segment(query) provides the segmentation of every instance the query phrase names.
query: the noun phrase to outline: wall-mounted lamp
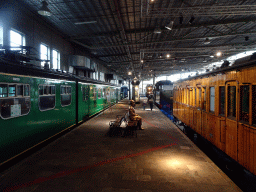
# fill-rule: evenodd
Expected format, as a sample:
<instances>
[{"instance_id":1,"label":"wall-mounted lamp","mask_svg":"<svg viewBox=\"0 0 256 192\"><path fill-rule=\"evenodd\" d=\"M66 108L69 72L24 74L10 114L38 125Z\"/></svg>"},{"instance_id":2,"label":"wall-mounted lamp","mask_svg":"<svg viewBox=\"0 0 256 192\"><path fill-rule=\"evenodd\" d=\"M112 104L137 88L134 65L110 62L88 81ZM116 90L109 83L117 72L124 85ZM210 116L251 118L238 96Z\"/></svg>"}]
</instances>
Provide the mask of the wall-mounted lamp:
<instances>
[{"instance_id":1,"label":"wall-mounted lamp","mask_svg":"<svg viewBox=\"0 0 256 192\"><path fill-rule=\"evenodd\" d=\"M171 30L172 30L172 26L173 28L174 21L172 21L166 26L165 27L166 29Z\"/></svg>"},{"instance_id":2,"label":"wall-mounted lamp","mask_svg":"<svg viewBox=\"0 0 256 192\"><path fill-rule=\"evenodd\" d=\"M42 1L42 7L38 10L38 14L42 15L43 16L51 16L51 13L47 6L48 6L48 3L46 1Z\"/></svg>"},{"instance_id":3,"label":"wall-mounted lamp","mask_svg":"<svg viewBox=\"0 0 256 192\"><path fill-rule=\"evenodd\" d=\"M130 71L129 70L128 75L132 75L132 72Z\"/></svg>"},{"instance_id":4,"label":"wall-mounted lamp","mask_svg":"<svg viewBox=\"0 0 256 192\"><path fill-rule=\"evenodd\" d=\"M192 24L195 19L194 15L193 17L192 15L190 21L189 19L189 24Z\"/></svg>"},{"instance_id":5,"label":"wall-mounted lamp","mask_svg":"<svg viewBox=\"0 0 256 192\"><path fill-rule=\"evenodd\" d=\"M167 54L166 57L169 58L170 58L170 54Z\"/></svg>"}]
</instances>

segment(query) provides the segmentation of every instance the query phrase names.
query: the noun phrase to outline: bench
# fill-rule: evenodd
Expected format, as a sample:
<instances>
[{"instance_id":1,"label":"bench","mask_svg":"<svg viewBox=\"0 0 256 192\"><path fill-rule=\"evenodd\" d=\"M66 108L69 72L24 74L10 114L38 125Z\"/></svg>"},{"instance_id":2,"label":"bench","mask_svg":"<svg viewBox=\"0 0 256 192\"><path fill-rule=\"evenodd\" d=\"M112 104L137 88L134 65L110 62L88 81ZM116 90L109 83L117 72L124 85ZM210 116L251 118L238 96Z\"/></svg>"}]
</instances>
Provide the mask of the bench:
<instances>
[{"instance_id":1,"label":"bench","mask_svg":"<svg viewBox=\"0 0 256 192\"><path fill-rule=\"evenodd\" d=\"M107 135L111 137L114 136L123 136L121 137L131 136L129 135L134 136L134 134L137 138L137 131L136 131L138 127L138 121L130 120L129 116L129 112L126 112L125 115L118 115L116 116L116 120L112 121L109 122L109 130L107 134ZM124 127L121 127L121 126L124 121L125 125Z\"/></svg>"},{"instance_id":2,"label":"bench","mask_svg":"<svg viewBox=\"0 0 256 192\"><path fill-rule=\"evenodd\" d=\"M124 116L120 115L118 115L117 114L116 119L115 121L110 121L109 124L109 130L107 134L109 134L107 135L111 137L113 136L117 136L122 135L122 131L123 133L121 126L122 123L124 119Z\"/></svg>"}]
</instances>

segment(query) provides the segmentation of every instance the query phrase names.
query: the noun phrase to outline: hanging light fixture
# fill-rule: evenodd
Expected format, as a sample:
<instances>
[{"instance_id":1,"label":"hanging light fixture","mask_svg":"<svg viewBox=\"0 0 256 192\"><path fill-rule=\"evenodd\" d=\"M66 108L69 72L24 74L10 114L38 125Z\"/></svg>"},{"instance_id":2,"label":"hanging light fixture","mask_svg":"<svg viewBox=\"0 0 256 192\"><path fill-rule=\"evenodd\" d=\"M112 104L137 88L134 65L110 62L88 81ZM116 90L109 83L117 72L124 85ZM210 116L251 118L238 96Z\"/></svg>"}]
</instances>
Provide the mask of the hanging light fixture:
<instances>
[{"instance_id":1,"label":"hanging light fixture","mask_svg":"<svg viewBox=\"0 0 256 192\"><path fill-rule=\"evenodd\" d=\"M166 26L165 27L166 29L171 30L172 30L172 26L173 28L174 21L172 21Z\"/></svg>"},{"instance_id":2,"label":"hanging light fixture","mask_svg":"<svg viewBox=\"0 0 256 192\"><path fill-rule=\"evenodd\" d=\"M204 42L204 44L210 44L211 43L209 39L210 38L206 38Z\"/></svg>"},{"instance_id":3,"label":"hanging light fixture","mask_svg":"<svg viewBox=\"0 0 256 192\"><path fill-rule=\"evenodd\" d=\"M193 17L192 15L190 21L189 19L189 24L192 24L195 19L194 15Z\"/></svg>"},{"instance_id":4,"label":"hanging light fixture","mask_svg":"<svg viewBox=\"0 0 256 192\"><path fill-rule=\"evenodd\" d=\"M51 13L47 6L48 6L48 3L46 1L42 1L42 7L38 10L38 14L42 15L43 16L51 16Z\"/></svg>"}]
</instances>

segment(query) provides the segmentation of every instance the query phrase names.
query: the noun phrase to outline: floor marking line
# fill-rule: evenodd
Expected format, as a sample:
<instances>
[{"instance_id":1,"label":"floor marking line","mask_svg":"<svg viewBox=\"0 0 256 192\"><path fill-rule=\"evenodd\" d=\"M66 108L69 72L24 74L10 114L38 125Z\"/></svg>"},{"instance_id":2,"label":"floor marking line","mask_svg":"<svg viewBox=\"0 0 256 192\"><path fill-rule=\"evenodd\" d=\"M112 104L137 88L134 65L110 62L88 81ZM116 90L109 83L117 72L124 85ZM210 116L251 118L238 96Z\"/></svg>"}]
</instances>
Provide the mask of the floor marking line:
<instances>
[{"instance_id":1,"label":"floor marking line","mask_svg":"<svg viewBox=\"0 0 256 192\"><path fill-rule=\"evenodd\" d=\"M73 174L79 172L85 171L89 169L91 169L95 167L100 166L114 162L128 158L139 156L150 152L166 148L171 146L176 145L176 143L172 143L167 145L155 147L138 153L128 155L115 158L102 161L99 162L92 165L87 166L74 169L70 170L63 171L56 174L52 175L48 177L41 177L33 181L18 185L10 187L5 188L3 191L5 192L9 192L23 188L31 186L37 184L42 183L46 181L55 179L61 177Z\"/></svg>"}]
</instances>

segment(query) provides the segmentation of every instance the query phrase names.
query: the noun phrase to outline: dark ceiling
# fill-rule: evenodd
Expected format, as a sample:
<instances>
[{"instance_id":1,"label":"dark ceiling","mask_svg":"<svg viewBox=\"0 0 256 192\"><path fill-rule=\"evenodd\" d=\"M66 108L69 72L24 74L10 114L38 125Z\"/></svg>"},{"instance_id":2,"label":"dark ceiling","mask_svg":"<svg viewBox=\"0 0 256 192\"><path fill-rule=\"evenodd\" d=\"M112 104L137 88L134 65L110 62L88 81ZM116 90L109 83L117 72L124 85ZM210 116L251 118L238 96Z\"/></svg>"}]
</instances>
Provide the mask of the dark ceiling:
<instances>
[{"instance_id":1,"label":"dark ceiling","mask_svg":"<svg viewBox=\"0 0 256 192\"><path fill-rule=\"evenodd\" d=\"M129 69L133 71L133 75L144 79L154 75L167 75L179 73L182 71L200 71L202 67L214 62L222 60L237 53L254 48L256 36L256 0L163 0L53 0L47 0L48 7L52 13L51 17L44 18L66 35L71 41L81 45L89 50L93 56L105 62L106 66L125 78ZM30 8L34 12L40 9L42 1L36 0L23 0ZM224 52L221 57L209 57L215 54L218 50ZM172 31L164 28L173 21ZM86 24L75 25L75 22L89 22ZM190 23L190 18L194 18L194 22ZM165 57L170 53L170 58Z\"/></svg>"}]
</instances>

